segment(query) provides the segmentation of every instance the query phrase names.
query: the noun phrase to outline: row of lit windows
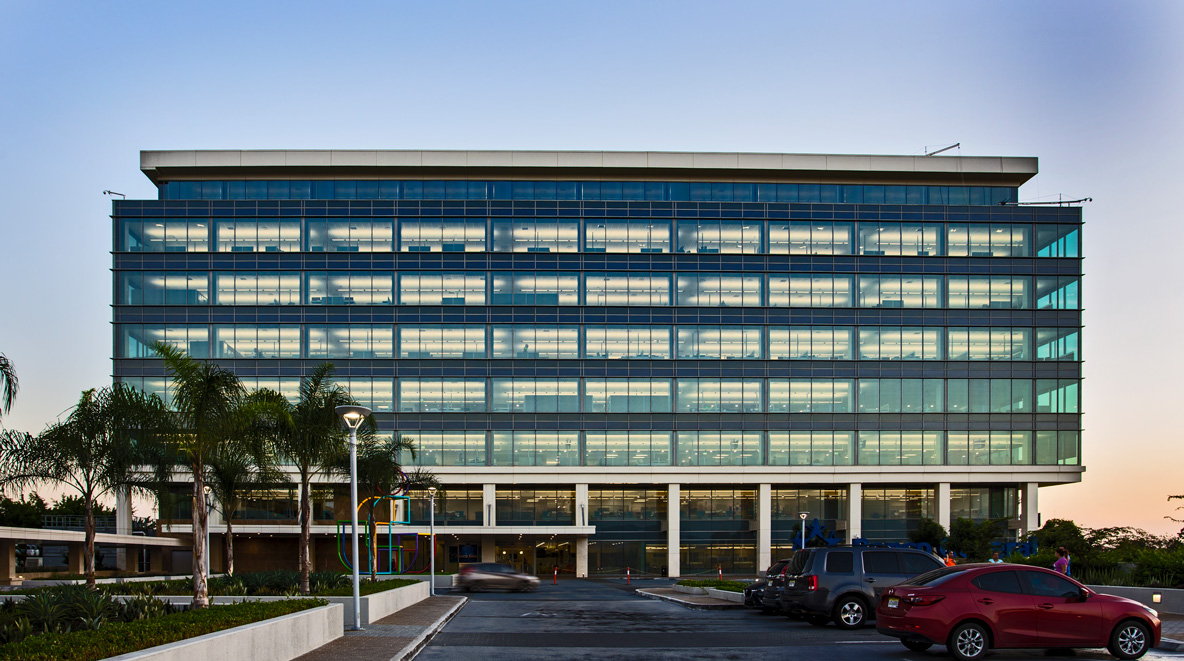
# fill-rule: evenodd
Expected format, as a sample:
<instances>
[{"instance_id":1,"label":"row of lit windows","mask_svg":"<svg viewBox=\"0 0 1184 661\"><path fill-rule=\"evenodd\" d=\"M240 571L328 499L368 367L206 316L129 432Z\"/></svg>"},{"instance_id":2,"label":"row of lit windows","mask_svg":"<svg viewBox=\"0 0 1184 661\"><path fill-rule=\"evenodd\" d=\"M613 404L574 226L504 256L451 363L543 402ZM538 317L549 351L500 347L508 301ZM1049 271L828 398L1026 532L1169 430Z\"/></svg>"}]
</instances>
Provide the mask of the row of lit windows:
<instances>
[{"instance_id":1,"label":"row of lit windows","mask_svg":"<svg viewBox=\"0 0 1184 661\"><path fill-rule=\"evenodd\" d=\"M389 272L345 271L277 272L250 271L208 272L121 271L118 275L115 303L134 305L419 305L650 306L845 308L1080 309L1079 278L1072 276L969 275L738 274L700 274L636 272L539 272L533 271Z\"/></svg>"},{"instance_id":2,"label":"row of lit windows","mask_svg":"<svg viewBox=\"0 0 1184 661\"><path fill-rule=\"evenodd\" d=\"M714 182L610 181L575 181L365 180L209 180L205 181L170 181L159 185L158 194L160 200L305 200L309 199L432 200L561 200L652 201L706 201L790 203L831 203L963 205L997 205L1016 201L1017 188L1006 187L959 186L800 184Z\"/></svg>"},{"instance_id":3,"label":"row of lit windows","mask_svg":"<svg viewBox=\"0 0 1184 661\"><path fill-rule=\"evenodd\" d=\"M179 348L198 358L254 359L582 359L833 360L1074 361L1080 359L1079 330L1071 328L782 326L652 325L316 325L310 324L214 325L116 324L116 358L151 358L158 341Z\"/></svg>"},{"instance_id":4,"label":"row of lit windows","mask_svg":"<svg viewBox=\"0 0 1184 661\"><path fill-rule=\"evenodd\" d=\"M413 466L890 466L954 465L965 466L1011 465L1075 465L1079 463L1079 433L1075 431L998 431L964 432L921 431L729 432L582 432L542 432L424 432L408 435L416 445L416 458L405 452L401 462Z\"/></svg>"},{"instance_id":5,"label":"row of lit windows","mask_svg":"<svg viewBox=\"0 0 1184 661\"><path fill-rule=\"evenodd\" d=\"M803 220L723 219L663 220L652 219L420 218L279 218L271 219L119 218L116 251L131 252L439 252L614 253L769 254L818 255L1008 257L1079 257L1078 226L1069 224L971 223Z\"/></svg>"},{"instance_id":6,"label":"row of lit windows","mask_svg":"<svg viewBox=\"0 0 1184 661\"><path fill-rule=\"evenodd\" d=\"M844 379L815 378L767 379L691 378L667 379L627 378L413 378L385 379L352 377L338 380L359 403L376 411L478 413L932 413L1079 413L1079 381L1075 379ZM121 379L168 400L167 381L151 377L132 377Z\"/></svg>"}]
</instances>

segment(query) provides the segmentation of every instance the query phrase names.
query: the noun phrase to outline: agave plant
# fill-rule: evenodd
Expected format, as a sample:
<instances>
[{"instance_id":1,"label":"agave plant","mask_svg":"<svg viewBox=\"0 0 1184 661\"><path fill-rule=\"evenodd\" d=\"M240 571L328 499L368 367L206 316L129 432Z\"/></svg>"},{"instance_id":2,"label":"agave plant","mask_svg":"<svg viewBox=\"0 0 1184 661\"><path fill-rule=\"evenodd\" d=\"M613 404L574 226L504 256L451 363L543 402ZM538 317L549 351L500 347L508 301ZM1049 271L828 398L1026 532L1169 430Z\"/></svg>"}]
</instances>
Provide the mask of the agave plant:
<instances>
[{"instance_id":1,"label":"agave plant","mask_svg":"<svg viewBox=\"0 0 1184 661\"><path fill-rule=\"evenodd\" d=\"M68 608L58 596L52 591L47 590L30 595L20 603L19 610L22 615L27 617L34 630L45 633L52 632L66 632L70 630L69 615Z\"/></svg>"},{"instance_id":2,"label":"agave plant","mask_svg":"<svg viewBox=\"0 0 1184 661\"><path fill-rule=\"evenodd\" d=\"M14 643L19 642L24 639L33 634L33 628L28 618L23 616L17 616L0 626L0 643Z\"/></svg>"}]
</instances>

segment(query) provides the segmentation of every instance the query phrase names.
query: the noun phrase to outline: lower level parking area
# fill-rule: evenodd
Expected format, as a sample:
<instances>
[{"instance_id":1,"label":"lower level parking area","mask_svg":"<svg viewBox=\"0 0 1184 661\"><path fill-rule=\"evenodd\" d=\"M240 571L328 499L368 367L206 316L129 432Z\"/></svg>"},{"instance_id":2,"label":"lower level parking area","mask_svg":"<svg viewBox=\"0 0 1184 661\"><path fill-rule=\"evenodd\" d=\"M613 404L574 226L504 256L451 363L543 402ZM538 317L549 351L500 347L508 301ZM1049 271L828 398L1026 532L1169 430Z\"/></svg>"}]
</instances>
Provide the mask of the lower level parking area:
<instances>
[{"instance_id":1,"label":"lower level parking area","mask_svg":"<svg viewBox=\"0 0 1184 661\"><path fill-rule=\"evenodd\" d=\"M491 591L468 594L470 601L415 658L425 661L465 660L472 661L566 659L576 660L689 659L721 660L778 659L873 660L952 659L943 646L935 646L924 652L909 651L898 641L878 634L873 625L855 630L841 630L832 625L818 626L776 614L766 614L754 609L694 610L678 604L641 597L634 591L638 588L667 587L673 580L635 580L626 586L624 579L572 580L546 581L533 592ZM992 651L987 658L1005 660L1049 658L1044 650ZM1080 659L1113 659L1104 649L1071 651L1062 655ZM1155 649L1145 659L1182 658L1184 654Z\"/></svg>"}]
</instances>

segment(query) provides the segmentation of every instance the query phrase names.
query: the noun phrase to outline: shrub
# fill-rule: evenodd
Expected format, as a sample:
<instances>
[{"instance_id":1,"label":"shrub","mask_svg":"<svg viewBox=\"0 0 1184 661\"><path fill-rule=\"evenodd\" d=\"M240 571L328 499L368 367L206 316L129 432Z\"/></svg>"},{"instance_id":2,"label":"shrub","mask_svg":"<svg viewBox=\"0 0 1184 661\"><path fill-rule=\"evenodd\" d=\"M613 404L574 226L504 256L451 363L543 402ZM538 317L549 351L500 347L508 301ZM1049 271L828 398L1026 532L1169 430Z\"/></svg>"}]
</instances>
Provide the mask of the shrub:
<instances>
[{"instance_id":1,"label":"shrub","mask_svg":"<svg viewBox=\"0 0 1184 661\"><path fill-rule=\"evenodd\" d=\"M17 659L28 661L93 661L169 643L205 634L297 612L325 604L324 600L302 599L271 602L249 602L174 613L148 620L109 623L98 630L67 633L53 633L26 638L0 647L0 660Z\"/></svg>"},{"instance_id":2,"label":"shrub","mask_svg":"<svg viewBox=\"0 0 1184 661\"><path fill-rule=\"evenodd\" d=\"M743 592L748 583L739 581L712 579L690 579L679 581L677 585L689 587L711 588L733 592Z\"/></svg>"}]
</instances>

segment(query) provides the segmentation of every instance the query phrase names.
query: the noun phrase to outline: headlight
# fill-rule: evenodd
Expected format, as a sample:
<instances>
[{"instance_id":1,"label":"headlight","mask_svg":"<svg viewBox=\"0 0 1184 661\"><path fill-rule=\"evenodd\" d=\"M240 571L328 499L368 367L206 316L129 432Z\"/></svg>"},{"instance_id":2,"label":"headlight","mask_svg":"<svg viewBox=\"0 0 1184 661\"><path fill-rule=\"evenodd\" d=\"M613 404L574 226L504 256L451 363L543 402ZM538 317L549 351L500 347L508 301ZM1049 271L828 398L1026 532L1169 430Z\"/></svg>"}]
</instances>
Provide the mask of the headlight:
<instances>
[{"instance_id":1,"label":"headlight","mask_svg":"<svg viewBox=\"0 0 1184 661\"><path fill-rule=\"evenodd\" d=\"M1155 617L1158 618L1158 611L1154 609L1144 605L1144 608L1149 612Z\"/></svg>"}]
</instances>

